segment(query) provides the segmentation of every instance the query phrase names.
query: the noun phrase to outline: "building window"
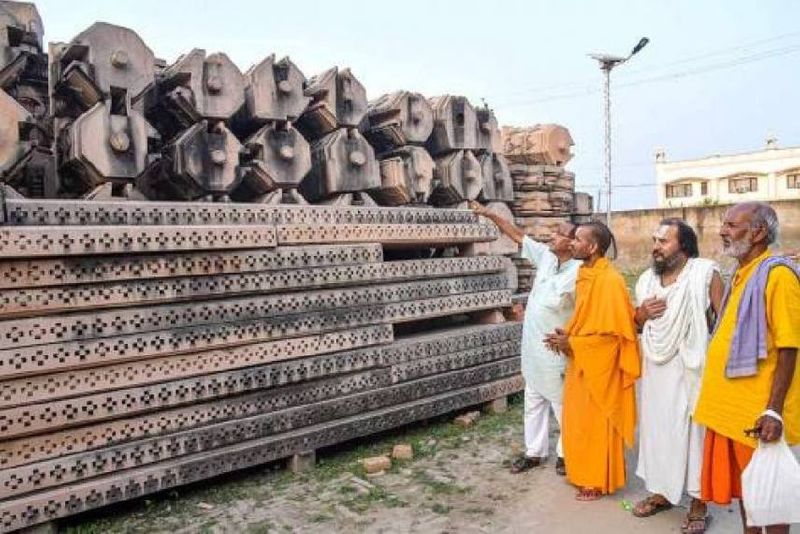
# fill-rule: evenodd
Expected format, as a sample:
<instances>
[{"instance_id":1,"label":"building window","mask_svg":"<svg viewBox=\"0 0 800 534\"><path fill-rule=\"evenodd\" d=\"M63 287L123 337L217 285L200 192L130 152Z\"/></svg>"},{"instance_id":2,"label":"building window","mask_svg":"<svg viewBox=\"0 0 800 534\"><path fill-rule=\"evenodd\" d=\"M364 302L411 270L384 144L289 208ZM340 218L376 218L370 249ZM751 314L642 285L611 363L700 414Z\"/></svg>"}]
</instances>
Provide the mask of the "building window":
<instances>
[{"instance_id":1,"label":"building window","mask_svg":"<svg viewBox=\"0 0 800 534\"><path fill-rule=\"evenodd\" d=\"M701 195L706 196L704 195L708 195L708 183L706 182L701 182L700 185Z\"/></svg>"},{"instance_id":2,"label":"building window","mask_svg":"<svg viewBox=\"0 0 800 534\"><path fill-rule=\"evenodd\" d=\"M666 198L684 198L692 196L692 184L671 184L666 186Z\"/></svg>"},{"instance_id":3,"label":"building window","mask_svg":"<svg viewBox=\"0 0 800 534\"><path fill-rule=\"evenodd\" d=\"M787 175L787 188L792 189L800 189L800 173L795 174L791 174Z\"/></svg>"},{"instance_id":4,"label":"building window","mask_svg":"<svg viewBox=\"0 0 800 534\"><path fill-rule=\"evenodd\" d=\"M728 182L729 193L745 193L758 191L758 181L757 177L745 177L741 178L729 179Z\"/></svg>"}]
</instances>

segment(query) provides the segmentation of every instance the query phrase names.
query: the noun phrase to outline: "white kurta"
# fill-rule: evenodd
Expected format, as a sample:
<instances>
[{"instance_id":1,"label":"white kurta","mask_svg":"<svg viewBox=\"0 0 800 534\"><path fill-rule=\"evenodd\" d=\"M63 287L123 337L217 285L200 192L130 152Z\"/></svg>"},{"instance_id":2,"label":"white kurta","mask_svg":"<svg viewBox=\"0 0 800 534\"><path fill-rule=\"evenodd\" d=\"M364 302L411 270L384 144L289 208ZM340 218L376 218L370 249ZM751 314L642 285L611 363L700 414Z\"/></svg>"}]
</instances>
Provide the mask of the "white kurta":
<instances>
[{"instance_id":1,"label":"white kurta","mask_svg":"<svg viewBox=\"0 0 800 534\"><path fill-rule=\"evenodd\" d=\"M643 373L639 386L640 390L639 458L636 475L644 480L647 491L662 495L674 504L679 504L684 491L694 498L699 497L704 434L704 429L690 420L697 397L709 336L706 313L710 305L709 290L713 272L718 271L717 265L710 260L690 258L675 282L666 288L661 286L660 278L650 269L641 275L636 286L636 305L653 296L667 301L667 310L663 316L646 322L641 337L641 343L644 360Z\"/></svg>"},{"instance_id":2,"label":"white kurta","mask_svg":"<svg viewBox=\"0 0 800 534\"><path fill-rule=\"evenodd\" d=\"M552 402L561 403L563 386L564 358L546 347L543 341L545 335L552 332L555 328L564 326L570 318L574 310L575 284L580 261L572 259L565 262L559 267L557 258L549 249L547 245L537 242L526 236L523 240L521 256L530 261L537 267L530 296L527 303L523 325L521 352L522 373L526 383L542 396Z\"/></svg>"}]
</instances>

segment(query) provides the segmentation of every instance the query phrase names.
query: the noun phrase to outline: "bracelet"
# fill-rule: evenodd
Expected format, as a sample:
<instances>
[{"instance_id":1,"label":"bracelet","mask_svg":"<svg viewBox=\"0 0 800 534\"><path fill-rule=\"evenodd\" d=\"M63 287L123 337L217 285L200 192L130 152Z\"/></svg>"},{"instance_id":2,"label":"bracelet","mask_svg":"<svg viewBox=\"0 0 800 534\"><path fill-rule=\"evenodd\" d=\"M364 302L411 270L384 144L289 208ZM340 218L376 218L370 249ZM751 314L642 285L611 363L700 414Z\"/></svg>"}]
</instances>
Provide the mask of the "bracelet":
<instances>
[{"instance_id":1,"label":"bracelet","mask_svg":"<svg viewBox=\"0 0 800 534\"><path fill-rule=\"evenodd\" d=\"M776 419L783 425L783 420L780 414L779 414L775 411L771 409L768 409L763 412L760 416L765 416L765 415L773 418Z\"/></svg>"}]
</instances>

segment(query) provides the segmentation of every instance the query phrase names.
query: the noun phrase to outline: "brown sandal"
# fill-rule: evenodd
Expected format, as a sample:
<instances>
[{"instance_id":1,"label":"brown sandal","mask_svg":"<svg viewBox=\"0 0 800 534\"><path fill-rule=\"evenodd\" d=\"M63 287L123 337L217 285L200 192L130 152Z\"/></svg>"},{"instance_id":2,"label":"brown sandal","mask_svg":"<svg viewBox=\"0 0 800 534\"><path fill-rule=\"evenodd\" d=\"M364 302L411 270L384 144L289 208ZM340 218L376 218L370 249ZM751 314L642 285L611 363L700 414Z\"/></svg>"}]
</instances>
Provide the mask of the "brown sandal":
<instances>
[{"instance_id":1,"label":"brown sandal","mask_svg":"<svg viewBox=\"0 0 800 534\"><path fill-rule=\"evenodd\" d=\"M662 496L654 494L636 503L632 510L632 514L637 517L642 518L649 517L661 512L672 508L672 504Z\"/></svg>"},{"instance_id":2,"label":"brown sandal","mask_svg":"<svg viewBox=\"0 0 800 534\"><path fill-rule=\"evenodd\" d=\"M522 473L523 472L539 466L542 462L541 458L535 457L520 456L520 457L515 458L511 465L510 471L514 474Z\"/></svg>"},{"instance_id":3,"label":"brown sandal","mask_svg":"<svg viewBox=\"0 0 800 534\"><path fill-rule=\"evenodd\" d=\"M575 497L576 500L582 502L588 502L595 501L601 499L603 495L602 491L596 488L580 488L576 494Z\"/></svg>"},{"instance_id":4,"label":"brown sandal","mask_svg":"<svg viewBox=\"0 0 800 534\"><path fill-rule=\"evenodd\" d=\"M703 517L692 516L691 514L688 514L681 526L681 530L682 534L703 534L709 527L712 520L712 516L706 513Z\"/></svg>"}]
</instances>

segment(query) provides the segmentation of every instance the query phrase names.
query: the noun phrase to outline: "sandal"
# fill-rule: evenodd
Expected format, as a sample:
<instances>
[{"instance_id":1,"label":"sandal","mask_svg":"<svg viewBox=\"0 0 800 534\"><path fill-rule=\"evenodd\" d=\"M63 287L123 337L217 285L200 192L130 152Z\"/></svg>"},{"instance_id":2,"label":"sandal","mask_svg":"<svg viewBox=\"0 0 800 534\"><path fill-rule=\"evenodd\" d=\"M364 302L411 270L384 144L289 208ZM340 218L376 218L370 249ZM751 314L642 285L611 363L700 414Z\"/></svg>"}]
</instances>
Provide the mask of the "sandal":
<instances>
[{"instance_id":1,"label":"sandal","mask_svg":"<svg viewBox=\"0 0 800 534\"><path fill-rule=\"evenodd\" d=\"M566 468L565 461L563 457L558 457L557 460L555 468L556 470L557 475L562 476L566 476Z\"/></svg>"},{"instance_id":2,"label":"sandal","mask_svg":"<svg viewBox=\"0 0 800 534\"><path fill-rule=\"evenodd\" d=\"M576 501L585 502L595 501L602 498L603 494L601 490L594 488L580 488L575 496Z\"/></svg>"},{"instance_id":3,"label":"sandal","mask_svg":"<svg viewBox=\"0 0 800 534\"><path fill-rule=\"evenodd\" d=\"M702 517L694 516L688 514L681 526L681 532L684 534L702 534L708 529L713 517L707 514Z\"/></svg>"},{"instance_id":4,"label":"sandal","mask_svg":"<svg viewBox=\"0 0 800 534\"><path fill-rule=\"evenodd\" d=\"M673 505L662 496L653 494L635 504L632 510L632 514L637 517L642 518L649 517L666 510L671 509Z\"/></svg>"},{"instance_id":5,"label":"sandal","mask_svg":"<svg viewBox=\"0 0 800 534\"><path fill-rule=\"evenodd\" d=\"M511 465L510 472L516 474L523 472L539 466L542 462L541 458L535 457L520 456L514 459Z\"/></svg>"}]
</instances>

